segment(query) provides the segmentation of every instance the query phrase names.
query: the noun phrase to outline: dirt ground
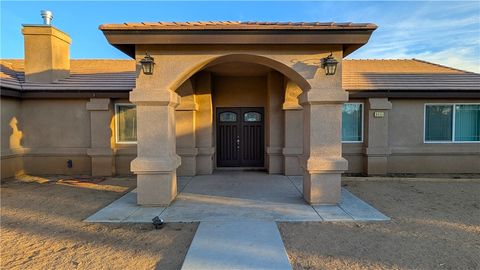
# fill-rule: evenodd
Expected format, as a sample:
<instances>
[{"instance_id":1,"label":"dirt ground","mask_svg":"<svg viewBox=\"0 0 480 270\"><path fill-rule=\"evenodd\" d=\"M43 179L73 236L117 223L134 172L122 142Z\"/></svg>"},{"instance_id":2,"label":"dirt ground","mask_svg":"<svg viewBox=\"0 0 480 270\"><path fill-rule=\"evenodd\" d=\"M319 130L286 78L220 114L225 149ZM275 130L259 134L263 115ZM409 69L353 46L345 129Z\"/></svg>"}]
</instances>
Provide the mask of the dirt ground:
<instances>
[{"instance_id":1,"label":"dirt ground","mask_svg":"<svg viewBox=\"0 0 480 270\"><path fill-rule=\"evenodd\" d=\"M156 269L176 269L180 268L197 227L194 223L181 223L169 224L161 230L154 230L150 224L125 224L121 225L89 224L81 221L130 190L135 186L135 181L131 178L90 179L53 177L22 177L21 181L15 180L2 181L1 190L1 269Z\"/></svg>"},{"instance_id":2,"label":"dirt ground","mask_svg":"<svg viewBox=\"0 0 480 270\"><path fill-rule=\"evenodd\" d=\"M294 269L480 269L480 182L468 181L448 182L444 181L408 182L391 179L393 181L345 181L346 188L393 219L389 222L365 223L321 223L315 222L293 223L280 223L279 227ZM1 269L179 269L183 261L198 224L190 223L169 224L161 230L154 230L150 224L133 224L113 225L83 223L84 219L132 189L135 185L133 178L106 178L32 177L26 176L18 180L3 181L1 187Z\"/></svg>"},{"instance_id":3,"label":"dirt ground","mask_svg":"<svg viewBox=\"0 0 480 270\"><path fill-rule=\"evenodd\" d=\"M279 227L288 253L294 269L480 269L480 182L402 182L394 181L354 182L344 182L347 189L393 219L389 222L367 223L318 223L314 222L296 223L280 223Z\"/></svg>"}]
</instances>

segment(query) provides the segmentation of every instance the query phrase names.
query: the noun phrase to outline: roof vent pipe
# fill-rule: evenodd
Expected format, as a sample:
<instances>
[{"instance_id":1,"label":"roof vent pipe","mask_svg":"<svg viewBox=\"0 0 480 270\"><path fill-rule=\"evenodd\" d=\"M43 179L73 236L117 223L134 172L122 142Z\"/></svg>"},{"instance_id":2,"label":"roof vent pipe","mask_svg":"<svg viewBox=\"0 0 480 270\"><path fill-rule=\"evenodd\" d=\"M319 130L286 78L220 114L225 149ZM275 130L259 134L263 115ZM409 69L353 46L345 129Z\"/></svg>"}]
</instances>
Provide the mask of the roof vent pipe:
<instances>
[{"instance_id":1,"label":"roof vent pipe","mask_svg":"<svg viewBox=\"0 0 480 270\"><path fill-rule=\"evenodd\" d=\"M51 11L47 10L41 10L41 15L43 19L45 25L51 25L51 21L53 18L53 13Z\"/></svg>"}]
</instances>

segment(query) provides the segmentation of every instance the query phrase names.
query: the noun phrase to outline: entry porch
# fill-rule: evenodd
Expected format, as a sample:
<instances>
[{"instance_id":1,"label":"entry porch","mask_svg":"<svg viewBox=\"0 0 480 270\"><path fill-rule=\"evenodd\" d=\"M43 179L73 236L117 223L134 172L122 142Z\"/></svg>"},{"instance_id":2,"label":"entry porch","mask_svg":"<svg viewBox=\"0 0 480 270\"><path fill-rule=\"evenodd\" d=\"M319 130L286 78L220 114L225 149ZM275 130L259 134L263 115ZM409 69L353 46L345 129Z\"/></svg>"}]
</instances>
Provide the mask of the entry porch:
<instances>
[{"instance_id":1,"label":"entry porch","mask_svg":"<svg viewBox=\"0 0 480 270\"><path fill-rule=\"evenodd\" d=\"M177 195L177 176L179 172L184 175L210 174L218 165L264 165L272 173L289 174L287 170L295 170L303 176L302 196L309 204L335 204L340 201L341 191L340 185L341 173L347 170L348 164L342 156L341 131L341 112L343 103L348 100L348 95L342 87L342 58L366 44L376 26L372 24L279 24L215 23L175 24L112 24L99 26L109 42L138 62L136 85L129 95L129 101L136 105L137 131L137 156L131 163L131 171L137 175L137 203L143 205L169 205ZM221 132L221 115L216 115L217 108L241 108L242 115L237 117L236 128L249 128L255 135L243 137L241 132L232 136ZM248 113L256 113L260 115L257 125L245 120ZM249 157L237 159L231 152L237 150ZM211 74L225 79L214 80ZM258 78L259 73L268 79ZM274 188L277 183L273 183L269 188ZM293 111L282 114L282 110Z\"/></svg>"},{"instance_id":2,"label":"entry porch","mask_svg":"<svg viewBox=\"0 0 480 270\"><path fill-rule=\"evenodd\" d=\"M305 202L302 195L302 186L303 180L301 176L290 177L282 175L273 175L260 172L244 171L246 172L217 171L211 175L200 175L192 177L178 177L179 187L179 194L169 207L147 207L137 205L137 190L132 191L96 213L85 220L87 222L126 222L151 223L153 217L158 216L166 222L200 222L204 221L225 222L258 221L372 221L390 220L386 216L342 187L342 199L337 205L310 205Z\"/></svg>"}]
</instances>

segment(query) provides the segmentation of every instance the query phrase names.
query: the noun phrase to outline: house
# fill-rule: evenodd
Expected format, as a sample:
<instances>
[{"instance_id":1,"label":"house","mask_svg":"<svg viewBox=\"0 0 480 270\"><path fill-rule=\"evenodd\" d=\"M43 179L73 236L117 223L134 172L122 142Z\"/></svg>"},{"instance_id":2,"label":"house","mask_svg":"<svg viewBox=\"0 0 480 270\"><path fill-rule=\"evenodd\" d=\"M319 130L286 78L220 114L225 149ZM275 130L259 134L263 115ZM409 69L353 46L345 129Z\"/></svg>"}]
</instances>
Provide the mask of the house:
<instances>
[{"instance_id":1,"label":"house","mask_svg":"<svg viewBox=\"0 0 480 270\"><path fill-rule=\"evenodd\" d=\"M304 175L304 199L311 204L334 204L340 200L341 173L377 175L415 173L480 173L480 75L419 60L342 60L366 43L377 26L373 24L335 23L187 22L183 23L144 23L107 24L100 26L108 42L135 60L71 60L69 54L70 36L51 25L24 25L25 60L1 59L1 119L2 137L1 168L2 178L23 174L90 174L96 176L134 173L137 177L138 203L144 205L166 205L176 197L176 175L212 174L214 170L224 168L263 169L272 174Z\"/></svg>"}]
</instances>

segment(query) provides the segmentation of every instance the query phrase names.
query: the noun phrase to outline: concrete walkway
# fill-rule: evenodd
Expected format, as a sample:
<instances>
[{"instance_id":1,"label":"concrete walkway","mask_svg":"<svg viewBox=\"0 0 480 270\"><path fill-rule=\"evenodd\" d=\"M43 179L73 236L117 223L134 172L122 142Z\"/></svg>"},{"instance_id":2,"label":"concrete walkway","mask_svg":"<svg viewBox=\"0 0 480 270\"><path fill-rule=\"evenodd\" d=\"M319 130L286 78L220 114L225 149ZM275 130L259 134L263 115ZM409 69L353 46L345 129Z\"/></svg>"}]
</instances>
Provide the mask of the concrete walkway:
<instances>
[{"instance_id":1,"label":"concrete walkway","mask_svg":"<svg viewBox=\"0 0 480 270\"><path fill-rule=\"evenodd\" d=\"M207 269L214 270L237 269L268 269L283 270L292 269L278 229L276 223L272 221L226 222L215 222L207 221L200 224L182 266L182 270L202 270Z\"/></svg>"},{"instance_id":2,"label":"concrete walkway","mask_svg":"<svg viewBox=\"0 0 480 270\"><path fill-rule=\"evenodd\" d=\"M288 177L281 175L270 175L259 172L220 172L212 175L204 175L192 177L179 177L178 183L179 189L179 194L173 203L167 207L143 207L136 205L136 190L131 192L99 211L85 220L87 222L141 222L150 223L153 217L159 216L167 222L189 222L212 221L230 222L237 221L369 221L390 220L384 215L346 190L342 188L342 201L337 205L318 205L312 206L305 203L302 197L302 177Z\"/></svg>"}]
</instances>

